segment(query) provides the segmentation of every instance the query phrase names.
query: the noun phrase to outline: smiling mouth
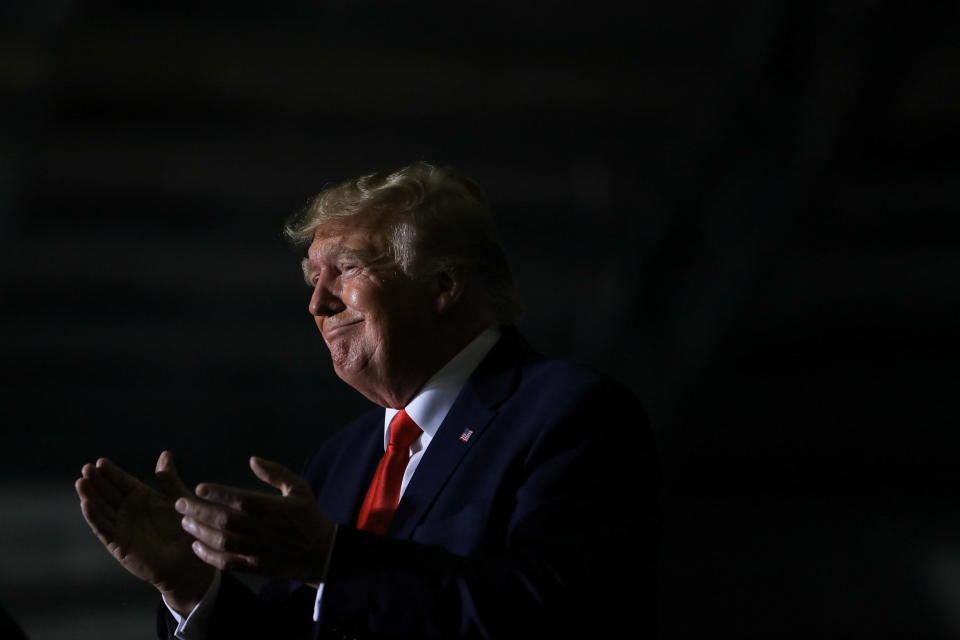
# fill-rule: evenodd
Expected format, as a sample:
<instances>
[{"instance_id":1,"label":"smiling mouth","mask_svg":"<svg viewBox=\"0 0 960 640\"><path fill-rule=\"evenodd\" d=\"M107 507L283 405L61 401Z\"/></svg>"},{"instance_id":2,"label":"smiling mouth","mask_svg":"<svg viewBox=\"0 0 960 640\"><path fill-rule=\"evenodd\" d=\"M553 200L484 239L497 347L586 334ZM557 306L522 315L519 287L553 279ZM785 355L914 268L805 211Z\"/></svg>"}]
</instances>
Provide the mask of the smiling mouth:
<instances>
[{"instance_id":1,"label":"smiling mouth","mask_svg":"<svg viewBox=\"0 0 960 640\"><path fill-rule=\"evenodd\" d=\"M362 322L363 322L363 318L339 324L330 329L324 329L323 334L326 339L328 339L349 328Z\"/></svg>"}]
</instances>

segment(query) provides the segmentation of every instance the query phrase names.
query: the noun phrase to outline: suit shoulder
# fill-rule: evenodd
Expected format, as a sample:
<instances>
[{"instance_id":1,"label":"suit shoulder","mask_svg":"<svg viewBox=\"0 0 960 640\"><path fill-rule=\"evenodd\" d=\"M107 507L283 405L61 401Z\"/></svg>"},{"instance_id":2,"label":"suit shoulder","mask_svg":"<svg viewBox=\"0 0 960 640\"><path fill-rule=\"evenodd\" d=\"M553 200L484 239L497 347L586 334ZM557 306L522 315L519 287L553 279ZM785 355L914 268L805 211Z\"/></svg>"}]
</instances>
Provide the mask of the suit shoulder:
<instances>
[{"instance_id":1,"label":"suit shoulder","mask_svg":"<svg viewBox=\"0 0 960 640\"><path fill-rule=\"evenodd\" d=\"M332 445L335 447L341 441L351 439L359 435L368 433L372 425L383 424L384 409L381 407L373 407L349 423L340 428L321 445L322 448Z\"/></svg>"},{"instance_id":2,"label":"suit shoulder","mask_svg":"<svg viewBox=\"0 0 960 640\"><path fill-rule=\"evenodd\" d=\"M383 422L383 408L374 407L346 425L340 428L320 444L306 463L305 468L308 472L329 468L344 452L346 443L353 442L370 434L372 429Z\"/></svg>"},{"instance_id":3,"label":"suit shoulder","mask_svg":"<svg viewBox=\"0 0 960 640\"><path fill-rule=\"evenodd\" d=\"M639 401L634 393L624 384L612 377L592 367L574 361L540 356L529 361L521 368L518 390L523 396L532 392L554 400L580 402L588 398L609 402L633 404L639 406Z\"/></svg>"},{"instance_id":4,"label":"suit shoulder","mask_svg":"<svg viewBox=\"0 0 960 640\"><path fill-rule=\"evenodd\" d=\"M570 425L589 423L595 425L592 431L596 436L601 432L615 432L634 430L649 431L649 423L645 409L632 391L616 379L591 367L573 361L536 355L525 360L519 368L514 389L499 410L522 431L528 430L531 437L538 438L555 429L565 430Z\"/></svg>"},{"instance_id":5,"label":"suit shoulder","mask_svg":"<svg viewBox=\"0 0 960 640\"><path fill-rule=\"evenodd\" d=\"M538 356L526 360L519 369L518 381L513 393L500 407L497 425L498 447L509 441L515 444L524 469L534 469L553 460L558 453L597 461L598 468L618 460L620 464L648 470L654 479L658 468L652 430L646 412L634 393L621 382L591 367L571 361Z\"/></svg>"}]
</instances>

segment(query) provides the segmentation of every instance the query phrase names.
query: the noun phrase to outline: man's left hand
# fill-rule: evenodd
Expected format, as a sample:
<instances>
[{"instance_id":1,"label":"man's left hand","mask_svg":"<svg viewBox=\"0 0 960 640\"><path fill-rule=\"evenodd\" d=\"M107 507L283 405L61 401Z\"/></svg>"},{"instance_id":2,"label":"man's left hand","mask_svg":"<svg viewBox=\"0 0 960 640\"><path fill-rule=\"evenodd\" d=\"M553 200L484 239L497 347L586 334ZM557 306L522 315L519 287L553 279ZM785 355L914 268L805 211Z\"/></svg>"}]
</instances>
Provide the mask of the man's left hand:
<instances>
[{"instance_id":1,"label":"man's left hand","mask_svg":"<svg viewBox=\"0 0 960 640\"><path fill-rule=\"evenodd\" d=\"M320 583L335 529L334 523L320 512L309 487L303 478L279 464L253 456L250 460L251 469L258 478L280 490L282 495L269 494L206 483L198 485L195 493L202 500L186 497L179 498L174 507L182 516L182 528L195 538L191 549L201 560L219 569L251 572L274 578L287 578L314 585Z\"/></svg>"}]
</instances>

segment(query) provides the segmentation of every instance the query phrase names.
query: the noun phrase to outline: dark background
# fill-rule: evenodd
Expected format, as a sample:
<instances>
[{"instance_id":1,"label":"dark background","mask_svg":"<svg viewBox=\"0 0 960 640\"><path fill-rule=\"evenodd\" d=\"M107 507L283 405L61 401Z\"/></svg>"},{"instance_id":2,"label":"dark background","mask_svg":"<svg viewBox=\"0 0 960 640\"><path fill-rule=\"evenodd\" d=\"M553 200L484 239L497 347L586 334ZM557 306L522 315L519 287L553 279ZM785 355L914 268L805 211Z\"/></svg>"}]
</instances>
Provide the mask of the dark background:
<instances>
[{"instance_id":1,"label":"dark background","mask_svg":"<svg viewBox=\"0 0 960 640\"><path fill-rule=\"evenodd\" d=\"M495 206L528 309L521 329L544 352L583 360L627 382L649 408L663 462L662 637L955 637L960 631L960 518L956 503L957 312L960 97L957 3L835 2L508 3L372 2L203 3L42 1L5 4L0 15L0 261L0 408L4 432L0 495L0 598L35 638L151 637L153 595L113 564L82 522L71 485L83 463L104 455L146 478L160 449L172 449L188 482L213 479L251 485L245 459L255 453L298 467L311 447L367 404L336 378L309 315L296 252L280 239L281 223L327 183L418 159L455 166L483 184Z\"/></svg>"}]
</instances>

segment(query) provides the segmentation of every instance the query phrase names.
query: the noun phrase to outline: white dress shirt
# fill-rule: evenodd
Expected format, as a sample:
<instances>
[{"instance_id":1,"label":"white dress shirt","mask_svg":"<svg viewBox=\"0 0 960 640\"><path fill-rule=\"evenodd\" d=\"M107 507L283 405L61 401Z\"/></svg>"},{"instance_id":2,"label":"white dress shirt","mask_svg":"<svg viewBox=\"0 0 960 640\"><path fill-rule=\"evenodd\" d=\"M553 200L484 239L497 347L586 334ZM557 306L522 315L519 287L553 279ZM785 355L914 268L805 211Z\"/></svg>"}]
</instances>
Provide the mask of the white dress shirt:
<instances>
[{"instance_id":1,"label":"white dress shirt","mask_svg":"<svg viewBox=\"0 0 960 640\"><path fill-rule=\"evenodd\" d=\"M402 480L400 496L404 493L425 452L467 381L501 336L500 328L491 327L481 333L429 379L404 409L422 430L421 435L410 445L410 457ZM205 636L208 620L220 586L220 572L216 576L202 599L190 614L185 618L165 604L178 624L174 634L178 640L202 640ZM384 451L389 441L389 424L398 410L386 407L384 415ZM318 587L313 616L314 621L319 619L320 606L325 582L321 582ZM335 544L336 530L333 539Z\"/></svg>"}]
</instances>

